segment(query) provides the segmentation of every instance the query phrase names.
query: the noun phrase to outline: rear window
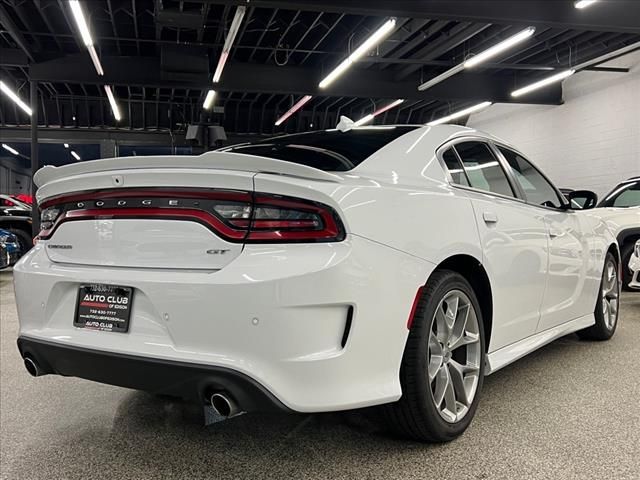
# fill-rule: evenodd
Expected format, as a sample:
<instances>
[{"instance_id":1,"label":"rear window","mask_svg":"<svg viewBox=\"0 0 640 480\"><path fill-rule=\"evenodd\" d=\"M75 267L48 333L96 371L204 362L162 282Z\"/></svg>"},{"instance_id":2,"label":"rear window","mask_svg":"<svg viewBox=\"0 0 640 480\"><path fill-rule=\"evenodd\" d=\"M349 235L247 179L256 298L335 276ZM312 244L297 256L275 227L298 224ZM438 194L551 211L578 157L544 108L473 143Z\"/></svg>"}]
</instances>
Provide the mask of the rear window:
<instances>
[{"instance_id":1,"label":"rear window","mask_svg":"<svg viewBox=\"0 0 640 480\"><path fill-rule=\"evenodd\" d=\"M396 126L392 127L375 127L359 129L355 129L345 132L334 130L313 132L276 137L266 140L250 144L241 145L223 149L228 152L251 154L290 162L307 166L326 171L348 171L356 167L374 153L389 143L403 135L420 127L414 126Z\"/></svg>"}]
</instances>

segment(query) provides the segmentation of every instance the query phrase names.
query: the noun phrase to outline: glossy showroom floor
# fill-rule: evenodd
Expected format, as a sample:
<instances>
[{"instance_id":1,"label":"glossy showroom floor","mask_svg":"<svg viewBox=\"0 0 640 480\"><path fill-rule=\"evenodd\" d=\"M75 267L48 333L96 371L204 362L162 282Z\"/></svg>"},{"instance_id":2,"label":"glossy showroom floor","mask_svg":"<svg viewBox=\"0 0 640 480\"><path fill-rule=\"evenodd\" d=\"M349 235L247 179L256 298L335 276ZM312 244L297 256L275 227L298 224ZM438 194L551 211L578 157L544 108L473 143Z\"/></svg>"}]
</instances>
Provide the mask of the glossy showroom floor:
<instances>
[{"instance_id":1,"label":"glossy showroom floor","mask_svg":"<svg viewBox=\"0 0 640 480\"><path fill-rule=\"evenodd\" d=\"M504 479L544 478L549 479L636 479L640 468L640 382L636 379L640 357L640 294L625 294L619 330L612 341L603 343L580 342L574 335L561 339L487 379L480 407L470 430L459 440L447 445L423 445L389 438L379 431L366 412L316 415L276 416L247 415L208 427L203 427L199 409L182 403L158 399L148 394L54 375L33 380L24 369L15 345L17 326L11 272L0 273L1 340L0 479L68 479L113 478L123 479L278 478L313 479L365 478Z\"/></svg>"}]
</instances>

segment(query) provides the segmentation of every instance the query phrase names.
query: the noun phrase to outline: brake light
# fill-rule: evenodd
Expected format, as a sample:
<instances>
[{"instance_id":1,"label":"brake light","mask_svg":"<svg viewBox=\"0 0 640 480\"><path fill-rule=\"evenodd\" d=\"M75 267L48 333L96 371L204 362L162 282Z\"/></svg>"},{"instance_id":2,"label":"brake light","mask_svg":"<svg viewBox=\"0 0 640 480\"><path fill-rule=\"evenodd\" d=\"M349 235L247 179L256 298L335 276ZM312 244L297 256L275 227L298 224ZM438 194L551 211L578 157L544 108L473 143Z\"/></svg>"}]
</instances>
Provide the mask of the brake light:
<instances>
[{"instance_id":1,"label":"brake light","mask_svg":"<svg viewBox=\"0 0 640 480\"><path fill-rule=\"evenodd\" d=\"M294 241L341 241L344 237L344 232L340 221L334 211L328 206L302 200L261 194L255 194L253 214L251 221L250 231L247 237L247 241L254 242L273 241L277 242Z\"/></svg>"},{"instance_id":2,"label":"brake light","mask_svg":"<svg viewBox=\"0 0 640 480\"><path fill-rule=\"evenodd\" d=\"M335 211L329 206L306 200L270 194L215 190L193 190L169 191L158 189L103 191L62 197L44 202L41 214L41 230L39 238L46 241L60 224L69 221L94 219L137 218L171 219L196 221L231 242L272 243L303 242L331 242L344 240L345 235L344 228Z\"/></svg>"}]
</instances>

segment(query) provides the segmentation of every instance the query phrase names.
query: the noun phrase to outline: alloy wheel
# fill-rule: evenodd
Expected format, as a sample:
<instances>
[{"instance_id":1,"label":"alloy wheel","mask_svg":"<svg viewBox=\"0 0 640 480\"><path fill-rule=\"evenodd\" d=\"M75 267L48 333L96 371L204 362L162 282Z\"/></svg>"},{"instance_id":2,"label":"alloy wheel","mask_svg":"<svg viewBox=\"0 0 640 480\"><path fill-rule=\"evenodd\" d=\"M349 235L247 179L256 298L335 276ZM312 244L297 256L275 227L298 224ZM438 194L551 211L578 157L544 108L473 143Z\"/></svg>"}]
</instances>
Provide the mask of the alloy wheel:
<instances>
[{"instance_id":1,"label":"alloy wheel","mask_svg":"<svg viewBox=\"0 0 640 480\"><path fill-rule=\"evenodd\" d=\"M617 321L618 315L620 288L618 280L617 268L616 264L612 260L608 260L605 265L602 282L602 305L604 321L607 329L612 330Z\"/></svg>"},{"instance_id":2,"label":"alloy wheel","mask_svg":"<svg viewBox=\"0 0 640 480\"><path fill-rule=\"evenodd\" d=\"M450 423L458 422L467 414L477 391L480 369L481 349L480 334L477 314L468 296L460 290L452 290L445 295L438 305L432 320L428 348L428 380L434 405L443 419Z\"/></svg>"}]
</instances>

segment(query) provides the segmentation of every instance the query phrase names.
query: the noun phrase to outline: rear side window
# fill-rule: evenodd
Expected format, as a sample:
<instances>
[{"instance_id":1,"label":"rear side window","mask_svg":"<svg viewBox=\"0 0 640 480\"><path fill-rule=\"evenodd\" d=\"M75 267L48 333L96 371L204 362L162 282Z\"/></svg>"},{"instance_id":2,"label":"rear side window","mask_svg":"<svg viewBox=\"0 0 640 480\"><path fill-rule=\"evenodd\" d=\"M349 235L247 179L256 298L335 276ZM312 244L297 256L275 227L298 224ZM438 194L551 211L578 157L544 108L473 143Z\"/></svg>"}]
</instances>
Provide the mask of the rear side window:
<instances>
[{"instance_id":1,"label":"rear side window","mask_svg":"<svg viewBox=\"0 0 640 480\"><path fill-rule=\"evenodd\" d=\"M515 197L514 193L508 180L506 174L498 161L494 156L487 145L481 142L470 141L459 143L454 146L461 160L469 182L472 187L506 196Z\"/></svg>"},{"instance_id":2,"label":"rear side window","mask_svg":"<svg viewBox=\"0 0 640 480\"><path fill-rule=\"evenodd\" d=\"M463 167L459 159L454 151L450 148L443 153L442 158L450 175L452 179L453 183L465 186L469 186Z\"/></svg>"},{"instance_id":3,"label":"rear side window","mask_svg":"<svg viewBox=\"0 0 640 480\"><path fill-rule=\"evenodd\" d=\"M356 128L346 132L341 132L337 130L329 130L282 136L246 145L233 146L222 150L229 152L251 154L290 162L308 166L326 171L347 171L353 169L381 148L407 133L420 127L412 126L394 126L385 127Z\"/></svg>"},{"instance_id":4,"label":"rear side window","mask_svg":"<svg viewBox=\"0 0 640 480\"><path fill-rule=\"evenodd\" d=\"M632 182L622 184L616 187L611 193L606 196L599 206L602 207L631 207L640 206L640 181L630 181Z\"/></svg>"},{"instance_id":5,"label":"rear side window","mask_svg":"<svg viewBox=\"0 0 640 480\"><path fill-rule=\"evenodd\" d=\"M515 152L500 146L498 148L505 158L513 170L516 180L524 192L527 201L534 204L549 207L560 208L562 203L558 194L554 188L549 182L531 163Z\"/></svg>"}]
</instances>

